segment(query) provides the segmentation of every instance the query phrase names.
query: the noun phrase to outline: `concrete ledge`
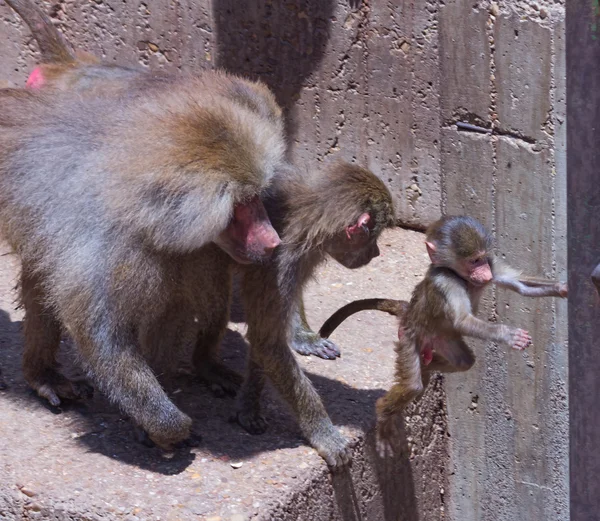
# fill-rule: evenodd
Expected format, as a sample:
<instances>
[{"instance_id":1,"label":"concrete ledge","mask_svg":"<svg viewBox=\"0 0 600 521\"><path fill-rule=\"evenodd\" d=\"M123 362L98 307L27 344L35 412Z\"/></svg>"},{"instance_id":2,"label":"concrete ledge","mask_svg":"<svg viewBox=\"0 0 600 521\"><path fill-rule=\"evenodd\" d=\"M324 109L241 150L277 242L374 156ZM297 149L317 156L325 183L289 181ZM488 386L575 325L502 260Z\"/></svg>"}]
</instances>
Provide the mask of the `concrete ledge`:
<instances>
[{"instance_id":1,"label":"concrete ledge","mask_svg":"<svg viewBox=\"0 0 600 521\"><path fill-rule=\"evenodd\" d=\"M199 448L166 456L156 449L148 449L135 442L131 424L99 394L88 403L68 406L61 411L51 411L24 386L20 367L22 315L14 310L12 288L19 267L14 256L0 257L0 363L10 387L0 395L0 519L86 520L139 519L165 520L192 519L220 520L271 519L281 520L360 519L441 519L443 507L445 444L445 421L440 381L408 416L403 442L405 453L390 461L381 462L374 454L371 430L375 400L389 387L393 370L393 342L396 326L394 318L370 312L353 317L336 332L334 338L342 347L343 357L335 362L302 357L301 362L324 399L333 420L354 442L354 462L350 471L332 476L319 456L304 442L292 417L270 388L265 399L265 411L271 425L263 436L251 436L229 421L234 400L214 398L201 384L181 380L172 398L193 417L204 440ZM420 234L400 230L388 233L382 241L382 256L364 269L352 273L330 262L310 288L307 299L311 323L318 327L328 315L349 299L371 296L407 297L427 264ZM223 352L227 364L242 370L246 348L241 336L245 325L231 322ZM70 351L66 343L61 356L68 369ZM240 469L231 465L242 462Z\"/></svg>"}]
</instances>

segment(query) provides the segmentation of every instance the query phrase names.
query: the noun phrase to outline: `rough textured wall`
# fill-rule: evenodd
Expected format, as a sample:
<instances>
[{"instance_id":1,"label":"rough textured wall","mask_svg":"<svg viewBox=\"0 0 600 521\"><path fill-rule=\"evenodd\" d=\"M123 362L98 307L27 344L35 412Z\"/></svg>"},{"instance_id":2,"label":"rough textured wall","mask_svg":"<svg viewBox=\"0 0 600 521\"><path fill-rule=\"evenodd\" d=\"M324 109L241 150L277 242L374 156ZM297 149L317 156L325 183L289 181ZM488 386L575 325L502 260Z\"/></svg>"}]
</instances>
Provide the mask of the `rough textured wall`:
<instances>
[{"instance_id":1,"label":"rough textured wall","mask_svg":"<svg viewBox=\"0 0 600 521\"><path fill-rule=\"evenodd\" d=\"M398 216L405 225L420 227L439 216L441 209L437 40L436 22L437 2L374 2L323 0L248 1L220 0L137 1L99 0L78 3L68 0L43 3L71 42L110 61L121 63L138 63L168 70L205 68L219 66L236 73L262 79L271 86L290 116L289 130L295 158L308 168L315 168L326 156L339 156L366 164L390 186L398 201ZM36 50L28 32L6 6L0 7L0 37L4 43L0 59L0 79L20 85L33 64Z\"/></svg>"},{"instance_id":2,"label":"rough textured wall","mask_svg":"<svg viewBox=\"0 0 600 521\"><path fill-rule=\"evenodd\" d=\"M566 279L566 221L564 9L559 3L475 3L464 0L451 0L439 9L440 89L442 116L442 170L444 210L450 213L465 212L477 216L495 232L499 252L506 253L508 262L528 272ZM508 291L496 290L484 303L481 315L530 330L535 346L520 354L505 347L479 342L477 365L467 374L448 377L446 383L452 474L448 497L451 520L568 519L568 444L566 303L549 300L528 300ZM460 121L494 129L492 133L477 133L458 130L455 123Z\"/></svg>"},{"instance_id":3,"label":"rough textured wall","mask_svg":"<svg viewBox=\"0 0 600 521\"><path fill-rule=\"evenodd\" d=\"M452 0L445 2L297 0L285 1L194 0L131 2L112 0L76 3L70 0L45 4L72 42L109 60L175 69L194 69L218 66L267 81L290 115L289 128L295 159L310 168L327 156L340 155L366 164L387 182L397 197L401 222L421 228L444 211L472 213L494 230L500 251L509 252L509 260L530 272L564 277L566 268L565 113L563 9L559 1L489 3ZM530 329L535 347L522 355L497 346L479 344L477 365L468 374L447 378L449 432L452 452L450 488L444 499L451 520L568 519L568 458L566 375L566 307L564 302L527 300L498 290L485 303L482 315ZM0 79L21 85L35 60L35 46L15 15L0 4ZM495 129L491 135L457 131L457 120Z\"/></svg>"}]
</instances>

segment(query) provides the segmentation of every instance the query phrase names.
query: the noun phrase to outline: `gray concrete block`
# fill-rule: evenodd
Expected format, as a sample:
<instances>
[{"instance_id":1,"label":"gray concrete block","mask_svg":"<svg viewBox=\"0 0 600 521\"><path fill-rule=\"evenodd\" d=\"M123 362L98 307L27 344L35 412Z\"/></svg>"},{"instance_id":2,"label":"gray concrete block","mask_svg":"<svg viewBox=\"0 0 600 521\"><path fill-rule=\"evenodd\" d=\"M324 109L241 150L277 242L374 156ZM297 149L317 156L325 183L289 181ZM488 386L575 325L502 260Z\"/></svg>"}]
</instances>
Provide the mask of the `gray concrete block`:
<instances>
[{"instance_id":1,"label":"gray concrete block","mask_svg":"<svg viewBox=\"0 0 600 521\"><path fill-rule=\"evenodd\" d=\"M335 362L300 356L298 360L322 396L334 423L353 441L353 467L333 476L321 458L301 437L297 425L281 399L268 387L263 398L264 412L270 423L267 433L253 437L229 421L235 406L234 400L214 397L207 388L186 378L178 380L177 404L195 419L203 440L199 447L167 455L136 442L131 424L99 393L83 404L64 406L60 414L53 414L26 388L20 365L22 346L21 323L22 311L14 309L14 283L20 267L14 255L1 255L0 264L0 363L9 388L0 394L0 519L39 519L44 521L70 519L109 520L192 519L309 521L320 520L443 520L446 453L445 417L441 381L435 380L421 401L406 411L406 421L396 442L405 450L389 461L375 456L373 428L375 401L391 386L394 370L393 342L397 332L397 320L381 312L366 312L349 319L331 337L342 348L343 356ZM380 294L405 300L426 268L422 234L401 230L389 231L381 242L382 255L360 270L350 271L333 262L318 269L319 282L311 281L306 296L308 319L315 329L342 304L368 294ZM240 371L245 362L244 323L230 323L222 351L226 364ZM68 342L61 349L63 369L74 371ZM6 253L5 245L0 245L0 254Z\"/></svg>"},{"instance_id":2,"label":"gray concrete block","mask_svg":"<svg viewBox=\"0 0 600 521\"><path fill-rule=\"evenodd\" d=\"M568 461L564 441L567 421L565 382L566 373L564 345L557 342L557 332L561 326L555 319L555 303L553 299L528 299L504 290L488 292L480 316L530 330L535 345L523 354L501 345L469 341L479 355L474 368L464 375L449 375L446 380L450 458L451 462L448 506L450 519L465 521L488 519L507 521L515 519L566 519L568 510L565 493L568 482L565 470ZM445 130L442 134L442 164L447 213L466 212L480 218L488 227L495 226L497 234L497 248L513 266L524 269L526 273L554 276L554 221L552 214L555 178L552 167L552 154L547 150L535 152L529 144L509 138L493 138L496 142L494 156L490 137Z\"/></svg>"},{"instance_id":3,"label":"gray concrete block","mask_svg":"<svg viewBox=\"0 0 600 521\"><path fill-rule=\"evenodd\" d=\"M556 512L555 517L566 520L569 516L569 448L564 442L569 436L568 407L567 399L568 379L568 303L566 299L554 301L555 317L553 347L549 352L548 377L550 382L549 393L554 413L549 426L548 444L554 451L554 464L548 471L546 479L554 492L550 499L551 504L548 509ZM554 136L554 244L555 276L561 280L567 280L567 164L566 107L566 72L565 27L564 21L558 21L553 28L553 71L554 97L553 114Z\"/></svg>"},{"instance_id":4,"label":"gray concrete block","mask_svg":"<svg viewBox=\"0 0 600 521\"><path fill-rule=\"evenodd\" d=\"M511 138L499 138L497 146L497 194L496 198L497 244L499 249L506 252L507 260L517 267L521 266L531 273L552 275L552 217L551 212L554 177L552 173L551 156L547 150L535 152L530 145Z\"/></svg>"},{"instance_id":5,"label":"gray concrete block","mask_svg":"<svg viewBox=\"0 0 600 521\"><path fill-rule=\"evenodd\" d=\"M3 43L0 55L0 81L4 82L5 87L23 87L27 78L26 70L33 66L33 44L30 48L27 44L31 41L28 30L13 11L3 2L0 6L0 39Z\"/></svg>"},{"instance_id":6,"label":"gray concrete block","mask_svg":"<svg viewBox=\"0 0 600 521\"><path fill-rule=\"evenodd\" d=\"M448 429L451 437L449 446L451 479L449 484L448 505L450 520L477 521L482 519L483 499L485 495L485 484L480 477L486 474L487 464L485 435L486 431L487 399L485 388L486 363L486 342L469 339L469 344L476 354L477 360L475 365L468 373L447 375L445 388L447 397ZM477 218L490 230L493 225L493 177L495 172L493 149L490 136L445 129L441 133L442 145L441 166L443 174L443 187L445 199L444 212L448 214L467 214ZM493 308L491 293L486 293L479 315L482 319L490 319Z\"/></svg>"},{"instance_id":7,"label":"gray concrete block","mask_svg":"<svg viewBox=\"0 0 600 521\"><path fill-rule=\"evenodd\" d=\"M567 172L566 158L567 154L566 117L566 63L565 40L565 24L563 20L554 26L553 54L553 65L554 98L553 113L554 138L555 184L555 231L557 276L566 277L567 255L567 216L566 212L567 202L567 188L566 184ZM566 313L566 305L563 312Z\"/></svg>"},{"instance_id":8,"label":"gray concrete block","mask_svg":"<svg viewBox=\"0 0 600 521\"><path fill-rule=\"evenodd\" d=\"M491 211L493 207L493 178L495 170L494 159L494 153L490 136L448 129L443 129L442 134L442 153L441 158L444 183L445 213L450 214L467 214L479 219L488 229L492 229L494 222L494 217Z\"/></svg>"},{"instance_id":9,"label":"gray concrete block","mask_svg":"<svg viewBox=\"0 0 600 521\"><path fill-rule=\"evenodd\" d=\"M481 121L489 121L490 95L490 47L485 25L489 16L486 10L473 8L472 3L465 0L452 0L440 9L439 24L441 85L440 92L443 118L447 121L461 114L475 115Z\"/></svg>"},{"instance_id":10,"label":"gray concrete block","mask_svg":"<svg viewBox=\"0 0 600 521\"><path fill-rule=\"evenodd\" d=\"M566 376L566 368L560 361L565 346L556 343L555 315L553 299L527 299L507 290L497 290L497 305L499 320L528 330L533 337L533 346L522 353L506 350L504 360L507 373L505 385L501 393L488 390L488 398L497 402L496 413L489 426L495 442L494 446L507 464L505 479L499 480L493 475L488 476L490 513L503 512L503 516L495 519L533 518L546 519L565 518L565 506L556 495L563 496L566 482L559 483L559 487L550 486L556 473L565 477L559 469L564 466L566 453L554 437L554 429L568 424L565 403L566 395L558 389ZM550 152L543 150L535 153L530 146L511 139L501 138L498 143L497 163L498 167L497 198L496 205L498 250L503 253L510 264L528 274L554 276L552 204L555 177Z\"/></svg>"},{"instance_id":11,"label":"gray concrete block","mask_svg":"<svg viewBox=\"0 0 600 521\"><path fill-rule=\"evenodd\" d=\"M383 4L374 4L371 8L370 16L371 22L365 41L368 51L366 75L368 89L366 129L367 135L367 162L370 167L388 186L397 198L397 215L404 222L413 218L409 200L405 197L405 189L409 182L411 175L410 166L414 137L411 131L412 113L412 66L414 58L414 51L408 31L412 17L412 11L405 11L405 20L400 24L390 17L390 6Z\"/></svg>"},{"instance_id":12,"label":"gray concrete block","mask_svg":"<svg viewBox=\"0 0 600 521\"><path fill-rule=\"evenodd\" d=\"M438 56L439 38L437 29L438 11L438 4L434 2L427 5L425 9L417 7L414 12L414 31L417 36L415 40L412 86L412 132L414 136L414 145L410 183L405 189L404 194L409 202L410 218L406 223L413 226L427 226L440 217L442 208L442 185L440 160L442 116L440 110L440 68ZM413 187L416 183L417 192Z\"/></svg>"},{"instance_id":13,"label":"gray concrete block","mask_svg":"<svg viewBox=\"0 0 600 521\"><path fill-rule=\"evenodd\" d=\"M538 140L544 138L544 130L549 119L551 107L551 46L552 30L530 19L523 20L516 14L507 15L503 14L498 17L494 27L497 101L497 112L500 128L528 138Z\"/></svg>"}]
</instances>

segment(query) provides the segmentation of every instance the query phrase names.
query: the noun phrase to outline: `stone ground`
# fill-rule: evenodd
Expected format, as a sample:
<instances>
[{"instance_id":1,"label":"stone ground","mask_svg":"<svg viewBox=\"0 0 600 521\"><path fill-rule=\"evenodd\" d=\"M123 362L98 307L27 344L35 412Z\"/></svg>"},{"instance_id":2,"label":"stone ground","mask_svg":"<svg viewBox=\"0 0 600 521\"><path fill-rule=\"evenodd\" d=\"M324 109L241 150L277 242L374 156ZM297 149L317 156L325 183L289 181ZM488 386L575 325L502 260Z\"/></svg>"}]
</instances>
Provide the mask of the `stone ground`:
<instances>
[{"instance_id":1,"label":"stone ground","mask_svg":"<svg viewBox=\"0 0 600 521\"><path fill-rule=\"evenodd\" d=\"M321 394L333 420L354 442L355 459L351 471L331 476L320 456L304 441L290 413L270 388L265 395L265 412L271 425L263 436L251 436L229 420L234 404L233 399L214 397L204 385L183 381L173 395L175 402L195 420L203 438L200 447L169 455L136 443L131 424L98 393L88 402L52 411L27 389L20 370L22 312L14 307L14 286L19 263L13 255L0 256L0 363L9 389L0 393L0 519L100 519L205 520L284 519L415 519L422 506L419 497L429 486L440 500L428 501L437 514L423 519L437 518L443 501L443 479L423 476L424 468L440 466L444 417L422 420L417 413L407 424L404 443L409 449L389 463L375 460L372 435L374 401L390 386L393 369L393 343L396 333L395 318L367 311L348 320L332 337L343 348L342 358L332 362L310 357L298 358ZM310 285L307 297L309 320L315 328L346 301L375 295L406 299L428 264L420 233L394 229L381 240L382 255L366 267L353 273L332 262L320 269L318 280ZM242 371L245 353L244 324L231 322L222 354L227 364ZM422 401L441 400L438 386ZM61 357L68 361L69 349L66 344Z\"/></svg>"}]
</instances>

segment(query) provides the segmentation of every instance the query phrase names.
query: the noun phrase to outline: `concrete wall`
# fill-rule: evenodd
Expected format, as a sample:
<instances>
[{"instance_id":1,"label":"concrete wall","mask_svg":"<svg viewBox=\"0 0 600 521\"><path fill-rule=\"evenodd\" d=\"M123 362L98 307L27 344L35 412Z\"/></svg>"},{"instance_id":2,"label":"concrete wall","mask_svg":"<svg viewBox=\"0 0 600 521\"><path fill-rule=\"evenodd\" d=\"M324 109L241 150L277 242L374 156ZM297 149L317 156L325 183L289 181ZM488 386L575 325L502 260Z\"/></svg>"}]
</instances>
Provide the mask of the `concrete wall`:
<instances>
[{"instance_id":1,"label":"concrete wall","mask_svg":"<svg viewBox=\"0 0 600 521\"><path fill-rule=\"evenodd\" d=\"M387 183L398 198L398 215L405 224L418 227L440 216L439 101L437 94L438 66L436 20L437 2L424 3L417 8L409 2L372 2L323 0L241 1L235 0L122 1L102 0L79 2L43 2L68 38L79 46L111 61L149 65L154 68L194 70L219 66L234 72L262 79L273 88L279 100L291 116L289 128L296 159L310 168L328 156L338 155L367 164ZM0 37L3 43L0 55L0 78L21 86L35 59L35 46L15 15L3 4L0 8Z\"/></svg>"},{"instance_id":2,"label":"concrete wall","mask_svg":"<svg viewBox=\"0 0 600 521\"><path fill-rule=\"evenodd\" d=\"M560 4L503 2L498 4L477 4L464 0L450 0L439 10L442 130L441 135L444 210L449 213L466 212L477 216L495 232L498 248L511 264L528 272L566 279L566 181L564 11ZM529 300L499 289L484 303L483 316L529 329L535 346L522 354L490 343L475 345L480 359L467 375L453 375L446 380L451 459L449 501L450 519L463 520L568 519L567 319L565 302ZM456 130L457 120L495 129L491 135Z\"/></svg>"},{"instance_id":3,"label":"concrete wall","mask_svg":"<svg viewBox=\"0 0 600 521\"><path fill-rule=\"evenodd\" d=\"M566 275L565 77L563 9L560 0L485 2L450 0L445 2L296 0L242 2L238 0L114 1L75 2L70 0L44 3L68 38L79 46L113 62L145 64L154 68L194 70L218 66L267 81L290 116L289 128L295 160L311 168L328 156L339 155L365 163L389 185L398 200L398 214L402 224L423 228L443 211L472 213L495 231L499 248L516 267L554 277ZM482 315L530 329L535 346L522 355L494 345L477 344L478 362L470 373L446 379L450 456L450 490L445 493L446 515L458 521L486 519L568 519L568 480L566 306L562 301L531 301L497 290L485 303ZM35 62L35 44L15 16L4 5L0 6L0 79L20 86ZM462 121L494 130L487 134L459 131L454 123Z\"/></svg>"}]
</instances>

